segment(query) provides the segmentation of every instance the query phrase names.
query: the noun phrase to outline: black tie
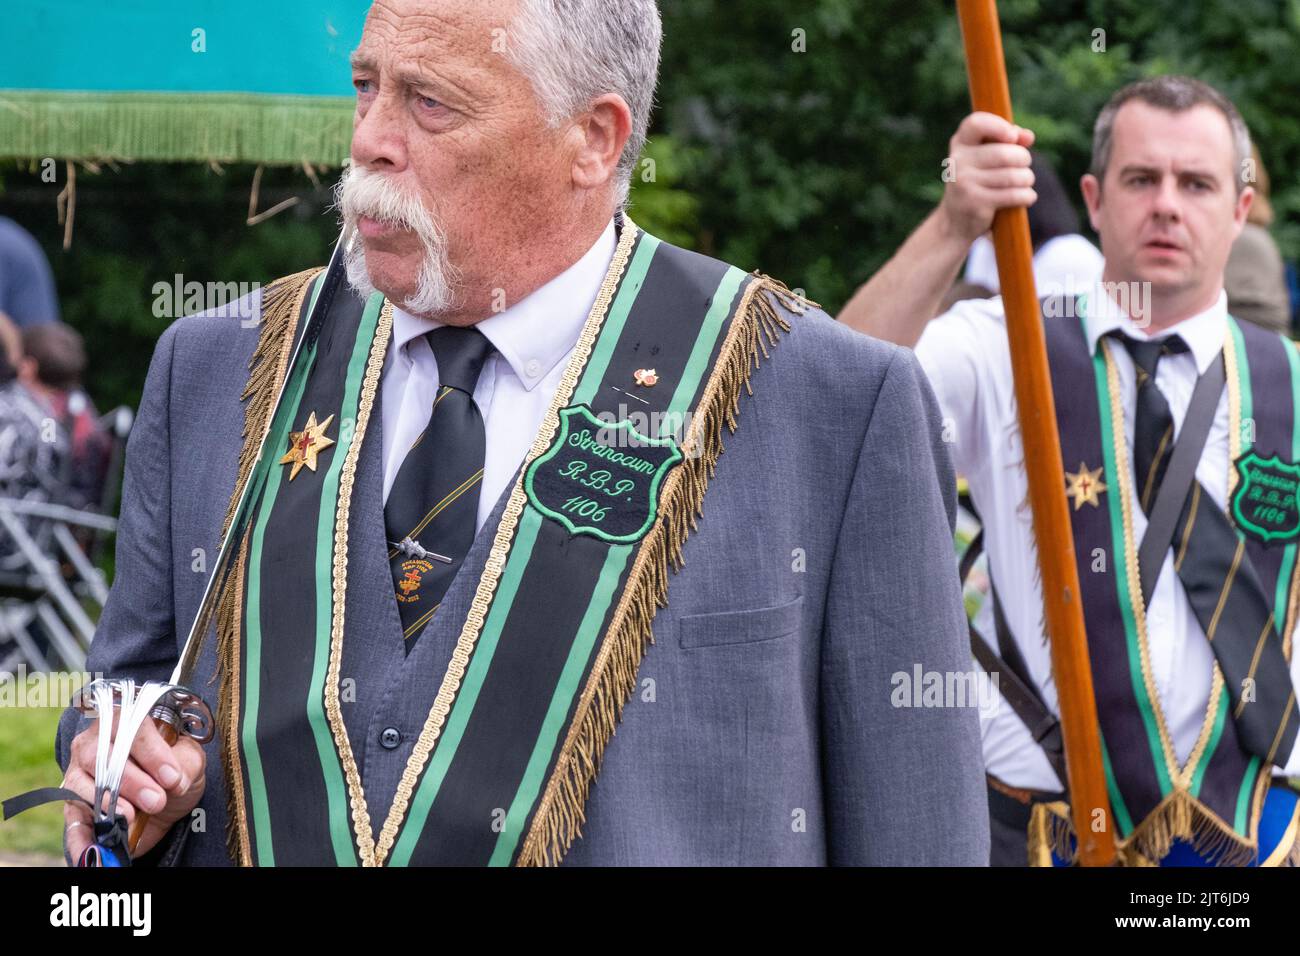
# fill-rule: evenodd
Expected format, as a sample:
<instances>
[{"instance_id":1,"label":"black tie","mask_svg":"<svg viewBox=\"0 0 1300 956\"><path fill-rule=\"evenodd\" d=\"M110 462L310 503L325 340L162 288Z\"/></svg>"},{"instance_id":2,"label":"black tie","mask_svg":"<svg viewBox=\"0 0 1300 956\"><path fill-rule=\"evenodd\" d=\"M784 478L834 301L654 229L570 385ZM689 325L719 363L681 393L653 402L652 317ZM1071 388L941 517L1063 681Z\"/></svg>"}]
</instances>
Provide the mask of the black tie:
<instances>
[{"instance_id":1,"label":"black tie","mask_svg":"<svg viewBox=\"0 0 1300 956\"><path fill-rule=\"evenodd\" d=\"M1232 702L1232 711L1244 749L1272 763L1284 764L1289 757L1300 723L1292 682L1272 606L1246 554L1245 541L1196 480L1177 522L1173 539L1175 569L1196 616L1213 648ZM1172 416L1166 399L1156 384L1156 369L1161 356L1189 351L1185 342L1177 334L1163 340L1147 341L1120 336L1134 361L1137 387L1134 444L1135 477L1141 507L1149 515L1171 457L1175 440Z\"/></svg>"},{"instance_id":2,"label":"black tie","mask_svg":"<svg viewBox=\"0 0 1300 956\"><path fill-rule=\"evenodd\" d=\"M493 348L489 340L475 328L441 327L426 335L436 359L440 385L427 425L405 457L392 486L385 507L385 521L398 606L408 654L439 605L474 540L486 448L484 421L472 397L480 373Z\"/></svg>"}]
</instances>

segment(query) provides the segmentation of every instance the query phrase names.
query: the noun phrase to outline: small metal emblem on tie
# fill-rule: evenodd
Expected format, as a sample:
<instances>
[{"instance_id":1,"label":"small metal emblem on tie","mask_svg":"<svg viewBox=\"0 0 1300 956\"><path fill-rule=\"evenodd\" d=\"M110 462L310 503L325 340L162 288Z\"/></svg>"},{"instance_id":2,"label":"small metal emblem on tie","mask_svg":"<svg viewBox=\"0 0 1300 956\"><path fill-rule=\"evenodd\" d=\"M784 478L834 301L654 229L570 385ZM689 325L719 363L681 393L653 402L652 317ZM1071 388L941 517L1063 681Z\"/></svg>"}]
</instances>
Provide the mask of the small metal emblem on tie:
<instances>
[{"instance_id":1,"label":"small metal emblem on tie","mask_svg":"<svg viewBox=\"0 0 1300 956\"><path fill-rule=\"evenodd\" d=\"M644 387L652 387L658 383L657 369L638 369L634 374L634 378L636 385Z\"/></svg>"},{"instance_id":2,"label":"small metal emblem on tie","mask_svg":"<svg viewBox=\"0 0 1300 956\"><path fill-rule=\"evenodd\" d=\"M414 541L408 536L400 542L389 542L389 546L396 549L410 558L417 559L432 560L447 564L453 563L453 559L449 557L426 550L419 543Z\"/></svg>"}]
</instances>

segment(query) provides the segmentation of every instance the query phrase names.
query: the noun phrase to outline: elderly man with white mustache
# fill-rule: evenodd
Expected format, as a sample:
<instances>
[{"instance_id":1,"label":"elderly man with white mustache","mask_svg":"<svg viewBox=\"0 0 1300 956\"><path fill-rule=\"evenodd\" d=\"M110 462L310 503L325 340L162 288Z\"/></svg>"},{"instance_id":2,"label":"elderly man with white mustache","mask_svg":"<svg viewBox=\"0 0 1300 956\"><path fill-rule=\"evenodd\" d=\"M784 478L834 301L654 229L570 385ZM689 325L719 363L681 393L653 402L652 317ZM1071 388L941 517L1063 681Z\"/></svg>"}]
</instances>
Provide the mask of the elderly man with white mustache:
<instances>
[{"instance_id":1,"label":"elderly man with white mustache","mask_svg":"<svg viewBox=\"0 0 1300 956\"><path fill-rule=\"evenodd\" d=\"M184 736L171 747L148 725L136 740L120 797L126 823L148 813L136 862L161 865L984 864L989 852L975 696L944 694L970 673L951 539L955 490L934 398L910 352L851 333L775 280L662 243L624 213L631 178L645 141L658 67L661 22L654 0L380 0L352 60L357 102L351 166L338 191L345 232L332 266L279 281L260 293L257 330L212 315L180 319L159 342L128 456L115 582L87 667L116 677L159 678L173 667L212 570L196 560L232 531L232 569L214 586L215 634L201 648L190 686L214 691L217 733L205 747ZM58 738L67 787L90 797L96 726L69 710ZM68 855L78 858L93 836L84 807L68 802Z\"/></svg>"}]
</instances>

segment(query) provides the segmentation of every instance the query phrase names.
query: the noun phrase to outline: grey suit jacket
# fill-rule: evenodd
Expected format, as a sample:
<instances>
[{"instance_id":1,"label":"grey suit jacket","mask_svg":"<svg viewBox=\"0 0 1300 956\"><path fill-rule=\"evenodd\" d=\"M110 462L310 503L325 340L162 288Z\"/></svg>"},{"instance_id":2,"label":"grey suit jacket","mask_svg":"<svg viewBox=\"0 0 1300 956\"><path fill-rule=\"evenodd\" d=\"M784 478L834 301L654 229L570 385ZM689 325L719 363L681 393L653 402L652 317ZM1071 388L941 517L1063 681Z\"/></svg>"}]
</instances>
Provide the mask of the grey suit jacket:
<instances>
[{"instance_id":1,"label":"grey suit jacket","mask_svg":"<svg viewBox=\"0 0 1300 956\"><path fill-rule=\"evenodd\" d=\"M704 517L685 545L685 569L670 579L667 607L657 613L651 645L586 807L587 821L565 864L987 864L990 840L977 712L968 707L895 707L893 675L927 671L967 673L972 667L952 541L956 489L935 399L911 352L856 333L817 311L788 317L792 327L755 375L704 501ZM204 314L175 321L157 344L128 448L114 583L86 664L88 672L166 680L200 602L235 479L243 416L240 396L259 329L245 318ZM341 674L355 678L356 698L343 712L374 822L382 823L459 634L506 496L479 534L438 615L407 658L383 542L381 434L372 427L361 450L349 540L350 581ZM225 866L226 788L216 741L209 745L203 813L174 829L149 862ZM209 641L191 684L215 705L214 650ZM61 720L55 752L61 768L83 719L69 709ZM403 735L394 751L379 744L388 727Z\"/></svg>"}]
</instances>

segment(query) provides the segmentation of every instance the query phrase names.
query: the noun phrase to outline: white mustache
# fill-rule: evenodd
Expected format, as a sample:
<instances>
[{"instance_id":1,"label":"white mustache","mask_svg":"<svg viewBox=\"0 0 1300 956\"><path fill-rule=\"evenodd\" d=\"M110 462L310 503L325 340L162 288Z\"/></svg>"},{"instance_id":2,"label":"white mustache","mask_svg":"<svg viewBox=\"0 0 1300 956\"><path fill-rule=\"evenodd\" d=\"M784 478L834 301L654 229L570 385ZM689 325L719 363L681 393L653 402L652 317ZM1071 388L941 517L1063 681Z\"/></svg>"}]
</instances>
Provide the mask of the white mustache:
<instances>
[{"instance_id":1,"label":"white mustache","mask_svg":"<svg viewBox=\"0 0 1300 956\"><path fill-rule=\"evenodd\" d=\"M443 233L428 210L419 198L411 194L392 177L358 167L350 167L343 176L336 191L337 203L346 221L352 225L363 216L398 227L412 230L429 244L443 242Z\"/></svg>"},{"instance_id":2,"label":"white mustache","mask_svg":"<svg viewBox=\"0 0 1300 956\"><path fill-rule=\"evenodd\" d=\"M417 292L401 304L412 315L432 316L450 309L456 302L454 287L459 273L449 262L446 234L437 218L418 196L407 190L396 178L353 165L346 170L335 190L336 204L343 216L345 231L353 232L358 219L365 217L414 232L424 247L425 252L419 273ZM367 297L375 291L365 264L364 244L356 237L347 249L346 260L349 282L362 297Z\"/></svg>"}]
</instances>

